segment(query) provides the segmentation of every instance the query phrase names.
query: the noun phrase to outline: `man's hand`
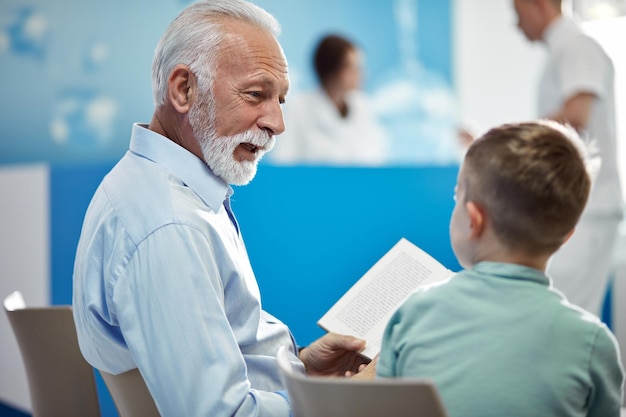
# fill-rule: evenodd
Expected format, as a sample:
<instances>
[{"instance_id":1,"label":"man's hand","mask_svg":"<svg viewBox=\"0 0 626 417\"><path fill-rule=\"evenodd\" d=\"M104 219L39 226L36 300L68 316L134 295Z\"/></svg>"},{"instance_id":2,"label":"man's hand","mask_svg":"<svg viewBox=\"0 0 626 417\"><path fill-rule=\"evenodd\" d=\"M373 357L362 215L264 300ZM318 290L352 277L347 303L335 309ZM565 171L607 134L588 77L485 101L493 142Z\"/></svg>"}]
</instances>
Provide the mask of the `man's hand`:
<instances>
[{"instance_id":1,"label":"man's hand","mask_svg":"<svg viewBox=\"0 0 626 417\"><path fill-rule=\"evenodd\" d=\"M352 377L353 379L366 380L371 380L376 378L376 366L379 356L380 355L376 355L369 364L364 364L360 366L357 373L350 372L346 373L346 377Z\"/></svg>"},{"instance_id":2,"label":"man's hand","mask_svg":"<svg viewBox=\"0 0 626 417\"><path fill-rule=\"evenodd\" d=\"M328 333L305 348L299 354L300 360L304 363L307 374L318 376L344 376L348 374L359 372L361 365L369 364L369 360L358 354L365 348L365 340L359 339L352 336L347 336L334 333Z\"/></svg>"}]
</instances>

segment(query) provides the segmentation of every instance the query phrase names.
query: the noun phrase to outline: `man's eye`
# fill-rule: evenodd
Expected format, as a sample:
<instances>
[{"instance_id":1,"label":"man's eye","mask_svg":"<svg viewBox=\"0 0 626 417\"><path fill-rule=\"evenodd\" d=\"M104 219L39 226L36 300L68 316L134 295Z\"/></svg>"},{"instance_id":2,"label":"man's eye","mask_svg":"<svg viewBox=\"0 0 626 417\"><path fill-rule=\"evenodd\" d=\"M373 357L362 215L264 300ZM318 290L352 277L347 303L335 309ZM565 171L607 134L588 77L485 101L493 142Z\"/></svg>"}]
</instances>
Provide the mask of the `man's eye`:
<instances>
[{"instance_id":1,"label":"man's eye","mask_svg":"<svg viewBox=\"0 0 626 417\"><path fill-rule=\"evenodd\" d=\"M252 91L248 93L248 94L254 98L262 98L262 92L258 91Z\"/></svg>"}]
</instances>

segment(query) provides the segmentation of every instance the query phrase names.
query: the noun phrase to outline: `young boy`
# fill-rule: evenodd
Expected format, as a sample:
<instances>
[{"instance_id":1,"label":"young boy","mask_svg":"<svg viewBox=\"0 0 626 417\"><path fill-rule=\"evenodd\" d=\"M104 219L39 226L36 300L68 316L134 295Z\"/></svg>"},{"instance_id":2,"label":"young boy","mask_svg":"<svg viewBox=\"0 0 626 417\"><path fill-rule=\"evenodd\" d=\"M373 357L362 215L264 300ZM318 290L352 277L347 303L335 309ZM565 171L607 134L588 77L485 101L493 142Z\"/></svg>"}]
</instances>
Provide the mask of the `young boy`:
<instances>
[{"instance_id":1,"label":"young boy","mask_svg":"<svg viewBox=\"0 0 626 417\"><path fill-rule=\"evenodd\" d=\"M584 146L574 132L556 122L537 122L505 125L491 130L472 144L467 152L457 180L456 203L450 222L450 236L453 249L464 270L446 282L417 290L394 315L387 325L376 374L383 377L424 377L435 382L451 417L584 416L619 417L622 399L624 374L615 337L598 318L569 303L544 272L551 256L571 235L588 198L591 183Z\"/></svg>"}]
</instances>

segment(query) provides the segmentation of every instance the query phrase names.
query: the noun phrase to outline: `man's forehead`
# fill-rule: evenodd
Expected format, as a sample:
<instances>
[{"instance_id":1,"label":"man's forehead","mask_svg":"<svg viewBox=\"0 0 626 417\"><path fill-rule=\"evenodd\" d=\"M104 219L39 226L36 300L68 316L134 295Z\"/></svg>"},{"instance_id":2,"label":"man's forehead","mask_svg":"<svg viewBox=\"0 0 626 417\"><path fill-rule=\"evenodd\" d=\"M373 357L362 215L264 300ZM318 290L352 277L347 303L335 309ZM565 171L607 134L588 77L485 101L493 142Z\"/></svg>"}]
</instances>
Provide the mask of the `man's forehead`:
<instances>
[{"instance_id":1,"label":"man's forehead","mask_svg":"<svg viewBox=\"0 0 626 417\"><path fill-rule=\"evenodd\" d=\"M278 68L282 67L284 72L287 73L287 64L285 55L277 39L269 32L261 28L247 24L233 25L233 31L227 30L221 46L222 54L222 59L259 59Z\"/></svg>"}]
</instances>

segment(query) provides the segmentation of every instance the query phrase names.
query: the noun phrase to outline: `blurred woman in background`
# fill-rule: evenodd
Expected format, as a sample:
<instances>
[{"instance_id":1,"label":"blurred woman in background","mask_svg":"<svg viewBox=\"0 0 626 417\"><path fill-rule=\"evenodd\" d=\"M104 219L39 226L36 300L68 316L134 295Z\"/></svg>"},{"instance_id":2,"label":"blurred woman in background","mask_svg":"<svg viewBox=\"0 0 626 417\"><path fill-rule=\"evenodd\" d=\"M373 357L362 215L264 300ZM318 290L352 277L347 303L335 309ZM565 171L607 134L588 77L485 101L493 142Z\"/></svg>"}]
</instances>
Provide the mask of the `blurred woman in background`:
<instances>
[{"instance_id":1,"label":"blurred woman in background","mask_svg":"<svg viewBox=\"0 0 626 417\"><path fill-rule=\"evenodd\" d=\"M361 88L362 78L362 52L355 44L342 36L334 35L327 35L320 40L314 52L313 62L319 85L319 89L288 98L285 108L285 123L286 131L277 138L276 146L270 157L273 162L287 164L348 165L381 165L386 162L388 155L388 140L387 135L370 106L368 98Z\"/></svg>"}]
</instances>

